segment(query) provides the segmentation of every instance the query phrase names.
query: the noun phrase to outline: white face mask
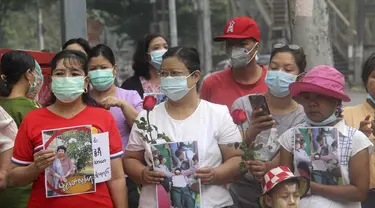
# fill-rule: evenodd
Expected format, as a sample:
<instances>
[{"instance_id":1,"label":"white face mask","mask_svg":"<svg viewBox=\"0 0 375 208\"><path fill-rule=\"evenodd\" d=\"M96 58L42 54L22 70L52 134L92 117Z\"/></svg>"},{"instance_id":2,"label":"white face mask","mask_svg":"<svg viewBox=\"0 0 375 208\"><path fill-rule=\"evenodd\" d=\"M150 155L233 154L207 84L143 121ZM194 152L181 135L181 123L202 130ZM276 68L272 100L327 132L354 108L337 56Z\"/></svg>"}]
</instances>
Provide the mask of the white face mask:
<instances>
[{"instance_id":1,"label":"white face mask","mask_svg":"<svg viewBox=\"0 0 375 208\"><path fill-rule=\"evenodd\" d=\"M187 78L191 76L194 72L188 76L184 76L170 77L172 76L165 77L161 77L160 84L161 92L165 94L167 97L173 101L177 101L183 98L195 85L190 88L188 88L187 82Z\"/></svg>"},{"instance_id":2,"label":"white face mask","mask_svg":"<svg viewBox=\"0 0 375 208\"><path fill-rule=\"evenodd\" d=\"M255 48L258 44L259 43L256 43L251 50L249 50L243 47L233 47L228 55L229 55L231 64L233 68L244 68L256 57L257 53L257 51L256 50L252 57L249 56L249 55Z\"/></svg>"}]
</instances>

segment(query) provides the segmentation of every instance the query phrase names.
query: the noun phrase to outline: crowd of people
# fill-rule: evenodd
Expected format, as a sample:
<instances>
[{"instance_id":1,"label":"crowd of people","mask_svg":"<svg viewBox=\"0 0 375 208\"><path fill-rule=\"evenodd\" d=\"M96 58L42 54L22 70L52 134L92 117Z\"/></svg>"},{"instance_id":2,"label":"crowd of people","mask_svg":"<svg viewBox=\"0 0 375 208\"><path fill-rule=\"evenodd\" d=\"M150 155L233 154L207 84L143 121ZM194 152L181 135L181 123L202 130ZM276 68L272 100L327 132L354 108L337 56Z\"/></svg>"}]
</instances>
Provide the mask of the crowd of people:
<instances>
[{"instance_id":1,"label":"crowd of people","mask_svg":"<svg viewBox=\"0 0 375 208\"><path fill-rule=\"evenodd\" d=\"M209 75L198 90L202 77L199 55L196 49L182 46L169 47L167 38L157 34L146 35L138 43L133 58L134 75L118 86L114 85L117 69L114 53L107 45L100 44L91 48L86 40L80 38L69 40L55 56L51 62L51 84L49 93L41 92L44 80L40 66L32 56L25 52L15 50L2 54L0 66L0 206L6 208L10 207L51 208L79 207L154 208L184 208L188 207L219 208L267 207L286 208L302 207L307 208L367 208L375 206L375 157L372 149L375 131L375 53L365 61L362 71L362 80L368 95L361 105L343 108L341 103L350 101L350 97L344 92L345 76L332 66L320 65L306 70L306 55L301 46L279 43L273 46L268 68L258 65L255 58L261 43L260 29L255 21L248 17L243 16L228 20L222 36L216 37L214 41L225 41L226 51L231 61L231 68ZM95 192L62 197L46 198L45 170L65 161L70 168L53 172L56 176L56 188L62 176L67 179L74 168L65 149L61 146L57 151L44 149L41 131L79 125L92 125L92 134L108 132L111 176L108 181L97 183ZM174 142L196 141L198 145L191 155L181 148L156 153L147 139L142 136L139 121L146 119L162 136L166 136ZM333 183L318 177L311 167L317 160L334 162L334 166L325 169L321 173L333 170L339 175ZM257 156L252 160L243 161L243 151L232 146L237 143L253 146L258 142L262 147L254 151ZM166 98L151 110L142 108L143 98L153 94L163 94ZM246 113L246 121L242 124L243 132L235 124L230 112L240 109ZM158 197L162 191L172 195L171 204L166 207L161 206ZM260 108L253 104L248 95L263 95L265 103ZM195 185L198 180L201 185L199 191ZM244 161L246 172L241 166ZM332 132L337 131L336 137Z\"/></svg>"}]
</instances>

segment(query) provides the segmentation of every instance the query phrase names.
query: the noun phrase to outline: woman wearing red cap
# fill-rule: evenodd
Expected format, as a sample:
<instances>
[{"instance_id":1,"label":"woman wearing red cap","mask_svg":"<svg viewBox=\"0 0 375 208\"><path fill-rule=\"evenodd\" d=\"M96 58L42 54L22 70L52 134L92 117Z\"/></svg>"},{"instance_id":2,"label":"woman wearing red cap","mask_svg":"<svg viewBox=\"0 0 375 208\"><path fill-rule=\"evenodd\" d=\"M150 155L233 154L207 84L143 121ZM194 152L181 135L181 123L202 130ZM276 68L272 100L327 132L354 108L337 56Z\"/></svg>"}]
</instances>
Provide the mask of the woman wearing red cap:
<instances>
[{"instance_id":1,"label":"woman wearing red cap","mask_svg":"<svg viewBox=\"0 0 375 208\"><path fill-rule=\"evenodd\" d=\"M349 102L350 98L344 91L345 80L343 75L334 68L327 66L316 66L298 81L290 85L291 95L298 98L299 101L304 108L306 115L304 123L286 131L279 139L281 147L280 153L281 157L280 165L284 165L289 167L297 173L294 160L294 138L296 128L305 127L333 127L338 130L339 135L337 140L338 144L338 152L337 160L339 161L340 173L342 180L342 185L326 185L311 181L311 189L309 195L301 200L301 207L308 208L320 208L324 207L335 208L361 208L361 202L366 199L369 185L369 155L368 148L372 145L368 138L360 131L351 127L347 126L341 118L341 101Z\"/></svg>"}]
</instances>

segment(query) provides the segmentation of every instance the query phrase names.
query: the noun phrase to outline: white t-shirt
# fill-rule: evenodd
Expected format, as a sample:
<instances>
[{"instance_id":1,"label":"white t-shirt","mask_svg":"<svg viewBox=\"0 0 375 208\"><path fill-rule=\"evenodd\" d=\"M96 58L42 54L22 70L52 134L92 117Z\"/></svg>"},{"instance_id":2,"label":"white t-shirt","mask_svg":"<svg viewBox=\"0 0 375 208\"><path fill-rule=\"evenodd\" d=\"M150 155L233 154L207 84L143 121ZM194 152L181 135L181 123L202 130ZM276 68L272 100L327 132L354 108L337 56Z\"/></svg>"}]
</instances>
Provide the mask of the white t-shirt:
<instances>
[{"instance_id":1,"label":"white t-shirt","mask_svg":"<svg viewBox=\"0 0 375 208\"><path fill-rule=\"evenodd\" d=\"M344 119L335 125L339 133L339 137L343 138L347 141L351 141L351 147L348 151L350 158L352 157L362 150L373 145L368 138L360 131L345 125ZM336 201L320 196L316 195L313 195L302 198L300 202L300 207L307 208L361 208L361 203L359 202ZM294 153L294 140L295 128L308 127L308 124L304 123L293 128L288 130L281 135L279 139L280 144L283 148L289 152ZM349 166L340 164L340 168L343 181L343 185L350 185L349 170ZM339 148L346 148L341 146L340 141L339 144ZM295 174L298 175L295 167ZM340 155L344 157L346 155Z\"/></svg>"},{"instance_id":2,"label":"white t-shirt","mask_svg":"<svg viewBox=\"0 0 375 208\"><path fill-rule=\"evenodd\" d=\"M168 114L165 108L165 103L161 103L150 112L150 123L158 127L159 132L164 132L173 142L194 141L198 141L198 151L200 167L217 167L222 164L222 155L218 144L225 144L243 141L238 128L233 122L227 106L215 104L202 100L194 113L184 120L176 120L171 118ZM232 198L227 190L224 186L214 185L202 185L201 204L203 208L216 208L228 206L233 204ZM144 142L140 136L136 125L133 125L126 150L131 151L138 151L145 150L145 159L148 165L152 165L152 155L150 145ZM139 203L139 208L151 208L156 207L156 193L155 195L156 186L150 184L142 187ZM146 111L142 111L137 118L146 117ZM164 143L159 140L158 143Z\"/></svg>"}]
</instances>

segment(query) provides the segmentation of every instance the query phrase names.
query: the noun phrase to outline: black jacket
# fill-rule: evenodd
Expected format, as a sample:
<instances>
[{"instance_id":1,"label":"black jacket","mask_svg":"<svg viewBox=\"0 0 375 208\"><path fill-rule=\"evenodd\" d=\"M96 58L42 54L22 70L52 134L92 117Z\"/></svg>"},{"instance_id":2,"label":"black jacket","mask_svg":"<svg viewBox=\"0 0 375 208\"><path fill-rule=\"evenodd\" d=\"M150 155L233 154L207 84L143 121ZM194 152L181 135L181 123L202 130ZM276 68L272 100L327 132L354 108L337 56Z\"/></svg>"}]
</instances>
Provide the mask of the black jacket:
<instances>
[{"instance_id":1,"label":"black jacket","mask_svg":"<svg viewBox=\"0 0 375 208\"><path fill-rule=\"evenodd\" d=\"M136 90L143 99L143 97L144 91L140 80L138 76L134 75L133 76L124 81L124 82L121 86L121 88L128 90Z\"/></svg>"}]
</instances>

